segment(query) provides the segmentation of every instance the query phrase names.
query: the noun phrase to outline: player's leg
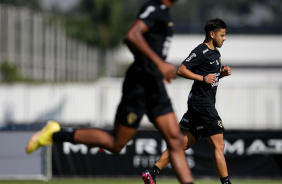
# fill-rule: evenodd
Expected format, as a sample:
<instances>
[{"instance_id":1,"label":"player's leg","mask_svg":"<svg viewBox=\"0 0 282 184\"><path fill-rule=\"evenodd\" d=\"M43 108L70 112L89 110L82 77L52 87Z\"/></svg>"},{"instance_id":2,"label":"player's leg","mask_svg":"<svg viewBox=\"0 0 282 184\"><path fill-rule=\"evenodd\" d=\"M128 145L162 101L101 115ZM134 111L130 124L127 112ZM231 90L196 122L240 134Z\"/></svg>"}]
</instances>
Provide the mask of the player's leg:
<instances>
[{"instance_id":1,"label":"player's leg","mask_svg":"<svg viewBox=\"0 0 282 184\"><path fill-rule=\"evenodd\" d=\"M158 161L156 162L154 166L150 168L147 172L149 172L150 175L154 181L155 183L156 177L164 167L170 163L169 151L167 148L162 154ZM183 147L185 151L186 150L190 148L195 142L196 140L194 136L187 130L183 129L181 129L182 134L183 134L184 139L184 143Z\"/></svg>"},{"instance_id":2,"label":"player's leg","mask_svg":"<svg viewBox=\"0 0 282 184\"><path fill-rule=\"evenodd\" d=\"M41 130L32 136L26 148L26 153L30 153L42 146L51 144L54 142L68 142L85 144L92 147L100 147L108 150L114 153L119 153L124 146L125 146L128 141L132 139L136 132L136 128L131 128L116 122L114 128L113 133L110 133L107 131L95 128L81 129L63 128L61 129L58 123L54 121L49 121L45 127Z\"/></svg>"},{"instance_id":3,"label":"player's leg","mask_svg":"<svg viewBox=\"0 0 282 184\"><path fill-rule=\"evenodd\" d=\"M214 164L220 178L222 183L225 184L231 184L231 183L228 176L227 166L224 154L224 149L225 145L222 131L221 133L216 134L209 137L207 139L211 146L213 151L213 158Z\"/></svg>"},{"instance_id":4,"label":"player's leg","mask_svg":"<svg viewBox=\"0 0 282 184\"><path fill-rule=\"evenodd\" d=\"M90 128L92 129L79 129L75 131L74 138L74 142L77 143L85 144L91 147L100 147L105 149L113 153L119 153L124 146L125 146L128 141L132 139L136 132L136 129L125 126L116 122L115 125L114 130L112 135L108 132L100 129Z\"/></svg>"},{"instance_id":5,"label":"player's leg","mask_svg":"<svg viewBox=\"0 0 282 184\"><path fill-rule=\"evenodd\" d=\"M184 151L183 150L183 143L184 145L183 137L181 133L174 113L172 112L160 116L155 119L155 124L158 129L159 129L166 141L167 142L168 150L169 157L173 168L178 178L181 182L182 183L193 183L193 179L192 174L187 162Z\"/></svg>"},{"instance_id":6,"label":"player's leg","mask_svg":"<svg viewBox=\"0 0 282 184\"><path fill-rule=\"evenodd\" d=\"M54 121L50 121L47 126L33 136L29 142L25 152L30 153L38 148L45 145L52 144L52 142L65 142L80 143L88 145L88 146L104 148L114 153L118 153L135 134L138 127L141 119L145 111L144 92L142 85L140 85L140 80L142 83L142 75L136 72L130 67L126 75L123 85L123 94L122 99L118 107L115 120L116 119L113 132L111 134L107 131L95 128L83 129L79 129L65 128L61 129L58 123Z\"/></svg>"},{"instance_id":7,"label":"player's leg","mask_svg":"<svg viewBox=\"0 0 282 184\"><path fill-rule=\"evenodd\" d=\"M195 142L196 140L194 136L187 130L182 129L181 131L184 139L183 149L186 150L190 148ZM166 149L163 153L159 159L155 164L161 171L166 165L167 165L171 162L170 161L168 150Z\"/></svg>"}]
</instances>

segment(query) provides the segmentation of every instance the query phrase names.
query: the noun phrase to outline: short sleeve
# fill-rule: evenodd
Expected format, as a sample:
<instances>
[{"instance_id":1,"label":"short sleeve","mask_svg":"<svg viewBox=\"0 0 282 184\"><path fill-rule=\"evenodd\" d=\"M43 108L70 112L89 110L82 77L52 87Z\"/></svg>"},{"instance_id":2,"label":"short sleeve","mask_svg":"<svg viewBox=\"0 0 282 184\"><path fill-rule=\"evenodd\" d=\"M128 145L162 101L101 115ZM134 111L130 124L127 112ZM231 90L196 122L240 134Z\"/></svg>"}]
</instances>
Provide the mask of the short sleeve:
<instances>
[{"instance_id":1,"label":"short sleeve","mask_svg":"<svg viewBox=\"0 0 282 184\"><path fill-rule=\"evenodd\" d=\"M190 54L182 63L183 64L188 68L186 69L192 70L197 67L201 65L204 60L204 56L203 53L196 50L193 50Z\"/></svg>"},{"instance_id":2,"label":"short sleeve","mask_svg":"<svg viewBox=\"0 0 282 184\"><path fill-rule=\"evenodd\" d=\"M138 18L144 22L145 22L145 23L150 29L153 26L156 20L156 17L158 13L157 11L158 11L156 7L152 5L148 5L141 9L140 14L139 12Z\"/></svg>"}]
</instances>

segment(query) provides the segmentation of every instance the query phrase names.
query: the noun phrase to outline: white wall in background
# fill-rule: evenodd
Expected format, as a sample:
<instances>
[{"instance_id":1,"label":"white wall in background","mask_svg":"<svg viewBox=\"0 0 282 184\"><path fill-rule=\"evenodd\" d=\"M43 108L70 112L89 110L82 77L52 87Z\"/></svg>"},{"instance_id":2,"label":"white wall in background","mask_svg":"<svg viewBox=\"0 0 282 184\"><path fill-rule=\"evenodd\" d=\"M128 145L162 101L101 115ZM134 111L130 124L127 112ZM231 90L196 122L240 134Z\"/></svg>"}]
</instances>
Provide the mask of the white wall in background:
<instances>
[{"instance_id":1,"label":"white wall in background","mask_svg":"<svg viewBox=\"0 0 282 184\"><path fill-rule=\"evenodd\" d=\"M117 106L120 100L121 94L121 87L123 79L111 78L106 79L102 79L94 83L51 84L37 85L26 85L22 84L8 85L0 85L0 126L10 122L17 123L41 123L51 119L56 120L64 124L80 124L98 127L112 126ZM226 128L229 129L273 129L282 128L282 70L263 70L249 71L233 70L232 76L221 79L218 89L217 100L216 106ZM187 98L193 81L177 78L172 84L168 84L167 88L173 104L178 119L179 121L187 109ZM146 116L142 121L141 126L151 126Z\"/></svg>"}]
</instances>

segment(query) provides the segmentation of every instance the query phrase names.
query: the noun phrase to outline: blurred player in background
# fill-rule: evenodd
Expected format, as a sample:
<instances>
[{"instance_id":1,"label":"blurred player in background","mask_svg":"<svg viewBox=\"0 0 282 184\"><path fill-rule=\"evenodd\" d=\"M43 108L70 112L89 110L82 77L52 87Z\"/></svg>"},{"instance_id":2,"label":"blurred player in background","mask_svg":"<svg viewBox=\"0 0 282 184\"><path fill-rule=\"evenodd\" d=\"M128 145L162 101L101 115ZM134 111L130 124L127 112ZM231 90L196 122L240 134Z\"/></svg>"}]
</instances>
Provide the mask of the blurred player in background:
<instances>
[{"instance_id":1,"label":"blurred player in background","mask_svg":"<svg viewBox=\"0 0 282 184\"><path fill-rule=\"evenodd\" d=\"M135 61L130 67L127 72L124 80L122 92L123 92L122 98L117 110L112 135L106 131L94 128L84 129L60 128L60 125L54 121L49 121L43 129L32 136L26 148L26 152L29 153L44 145L52 144L54 142L68 142L85 144L91 147L100 147L108 150L114 153L119 153L124 146L132 139L136 132L143 114L146 114L150 120L162 134L167 142L171 163L178 178L182 184L193 184L193 179L182 148L184 143L170 99L166 91L164 83L171 82L176 75L176 70L175 66L164 61L166 58L170 41L173 34L173 25L169 13L169 9L175 0L150 0L143 5L136 20L128 31L124 41L134 56ZM143 173L142 175L146 184L151 184L152 179L148 173Z\"/></svg>"},{"instance_id":2,"label":"blurred player in background","mask_svg":"<svg viewBox=\"0 0 282 184\"><path fill-rule=\"evenodd\" d=\"M213 150L213 154L214 164L220 178L222 184L231 184L228 175L227 167L224 155L224 148L225 146L223 136L224 128L220 117L215 107L217 86L218 86L220 78L231 75L231 71L230 67L221 64L221 55L217 48L221 47L226 39L226 25L221 19L214 19L206 22L205 29L206 36L204 42L197 46L183 62L177 71L177 75L187 79L194 80L194 82L188 98L188 110L184 115L180 122L180 126L184 139L184 150L189 149L195 142L199 136L206 137ZM155 164L149 171L145 171L153 180L152 184L156 183L155 178L166 165L170 163L170 159L168 150L166 150Z\"/></svg>"}]
</instances>

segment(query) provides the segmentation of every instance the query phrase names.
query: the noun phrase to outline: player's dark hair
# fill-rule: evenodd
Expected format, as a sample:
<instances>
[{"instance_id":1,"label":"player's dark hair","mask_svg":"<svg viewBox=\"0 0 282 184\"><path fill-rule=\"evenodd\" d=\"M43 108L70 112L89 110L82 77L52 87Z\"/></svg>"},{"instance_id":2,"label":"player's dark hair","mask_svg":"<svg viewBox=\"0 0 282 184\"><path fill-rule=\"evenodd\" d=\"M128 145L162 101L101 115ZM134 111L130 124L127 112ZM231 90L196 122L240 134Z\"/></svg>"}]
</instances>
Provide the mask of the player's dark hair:
<instances>
[{"instance_id":1,"label":"player's dark hair","mask_svg":"<svg viewBox=\"0 0 282 184\"><path fill-rule=\"evenodd\" d=\"M220 30L221 29L226 29L227 27L223 20L222 20L218 18L214 19L207 21L204 29L207 37L211 31L216 32Z\"/></svg>"}]
</instances>

